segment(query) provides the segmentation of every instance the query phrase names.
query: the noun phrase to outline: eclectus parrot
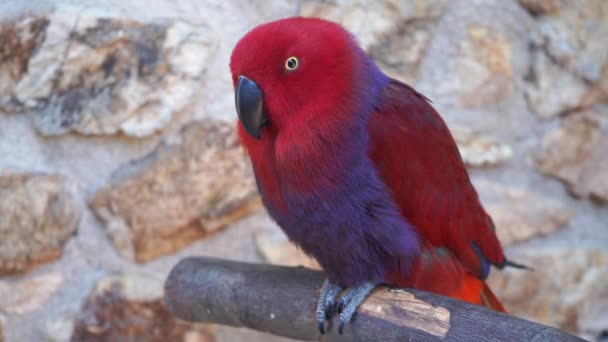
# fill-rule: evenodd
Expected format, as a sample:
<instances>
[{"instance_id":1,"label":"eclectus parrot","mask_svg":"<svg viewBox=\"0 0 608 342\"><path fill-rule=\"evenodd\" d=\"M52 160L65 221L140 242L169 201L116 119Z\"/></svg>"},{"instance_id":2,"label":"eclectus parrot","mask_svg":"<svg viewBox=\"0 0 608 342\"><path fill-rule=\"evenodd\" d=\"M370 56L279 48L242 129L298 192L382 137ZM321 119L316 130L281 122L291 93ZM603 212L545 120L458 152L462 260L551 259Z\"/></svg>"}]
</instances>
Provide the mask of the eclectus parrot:
<instances>
[{"instance_id":1,"label":"eclectus parrot","mask_svg":"<svg viewBox=\"0 0 608 342\"><path fill-rule=\"evenodd\" d=\"M321 333L325 333L325 320L338 311L340 332L369 293L379 284L417 288L503 311L503 307L485 283L491 265L501 268L506 266L525 267L506 260L491 219L485 211L469 178L455 142L445 123L426 98L408 85L385 75L357 44L353 36L340 25L317 18L292 17L260 25L246 34L235 46L230 61L238 119L238 135L250 158L264 206L292 242L318 261L328 278L321 288L316 314Z\"/></svg>"}]
</instances>

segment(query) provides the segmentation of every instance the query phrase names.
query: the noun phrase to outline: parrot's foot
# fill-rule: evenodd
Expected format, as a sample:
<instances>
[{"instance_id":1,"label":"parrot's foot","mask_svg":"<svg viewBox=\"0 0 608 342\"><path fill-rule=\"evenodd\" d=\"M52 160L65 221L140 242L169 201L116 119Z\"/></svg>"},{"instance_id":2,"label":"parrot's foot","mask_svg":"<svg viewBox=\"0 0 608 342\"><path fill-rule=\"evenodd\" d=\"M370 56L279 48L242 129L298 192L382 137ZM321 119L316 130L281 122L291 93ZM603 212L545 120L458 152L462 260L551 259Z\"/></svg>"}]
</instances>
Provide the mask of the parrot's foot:
<instances>
[{"instance_id":1,"label":"parrot's foot","mask_svg":"<svg viewBox=\"0 0 608 342\"><path fill-rule=\"evenodd\" d=\"M318 328L321 334L325 334L325 325L326 319L330 319L334 311L336 298L338 294L342 289L341 287L327 280L326 279L321 289L320 296L317 304L316 313L318 325Z\"/></svg>"},{"instance_id":2,"label":"parrot's foot","mask_svg":"<svg viewBox=\"0 0 608 342\"><path fill-rule=\"evenodd\" d=\"M337 310L339 313L339 326L338 330L341 335L345 325L350 322L360 304L361 304L370 292L374 289L376 285L372 283L364 283L357 287L350 288L345 291L337 305ZM326 279L321 289L319 300L317 304L316 313L319 331L323 334L326 332L325 327L326 320L331 318L335 309L337 296L342 289L339 285L332 283Z\"/></svg>"},{"instance_id":3,"label":"parrot's foot","mask_svg":"<svg viewBox=\"0 0 608 342\"><path fill-rule=\"evenodd\" d=\"M338 304L339 320L339 326L338 331L342 335L345 324L350 322L352 318L360 304L364 301L367 296L376 286L375 284L367 282L357 287L350 288L345 291Z\"/></svg>"}]
</instances>

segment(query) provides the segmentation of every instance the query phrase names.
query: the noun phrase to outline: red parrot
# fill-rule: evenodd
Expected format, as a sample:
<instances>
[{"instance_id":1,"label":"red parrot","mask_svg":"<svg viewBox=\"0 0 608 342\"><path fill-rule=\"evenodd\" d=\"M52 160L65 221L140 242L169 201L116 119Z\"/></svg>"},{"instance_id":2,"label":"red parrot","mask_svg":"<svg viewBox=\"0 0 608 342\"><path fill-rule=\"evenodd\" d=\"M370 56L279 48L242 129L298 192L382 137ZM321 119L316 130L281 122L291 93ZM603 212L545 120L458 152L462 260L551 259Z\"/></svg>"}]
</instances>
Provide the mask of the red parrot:
<instances>
[{"instance_id":1,"label":"red parrot","mask_svg":"<svg viewBox=\"0 0 608 342\"><path fill-rule=\"evenodd\" d=\"M260 25L247 33L235 46L230 63L235 92L235 103L238 115L238 135L250 158L264 206L291 241L318 261L328 278L321 288L316 314L321 333L325 333L325 322L338 308L340 333L369 293L379 284L417 288L503 311L503 307L484 281L493 265L500 269L506 266L523 267L506 259L489 215L485 211L471 182L451 133L428 99L406 84L385 75L358 45L354 37L340 25L322 19L293 17Z\"/></svg>"}]
</instances>

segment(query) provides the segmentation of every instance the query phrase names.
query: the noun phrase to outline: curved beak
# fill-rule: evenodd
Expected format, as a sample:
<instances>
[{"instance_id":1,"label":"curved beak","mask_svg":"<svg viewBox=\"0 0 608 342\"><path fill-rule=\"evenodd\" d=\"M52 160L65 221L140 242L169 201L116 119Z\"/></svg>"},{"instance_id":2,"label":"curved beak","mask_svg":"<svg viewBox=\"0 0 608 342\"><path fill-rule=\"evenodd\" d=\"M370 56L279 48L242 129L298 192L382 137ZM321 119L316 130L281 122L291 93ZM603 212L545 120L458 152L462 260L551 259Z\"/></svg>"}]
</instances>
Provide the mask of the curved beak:
<instances>
[{"instance_id":1,"label":"curved beak","mask_svg":"<svg viewBox=\"0 0 608 342\"><path fill-rule=\"evenodd\" d=\"M267 118L263 110L263 94L261 90L255 82L243 76L239 76L236 88L235 97L235 103L239 119L249 135L259 140L261 137L261 127L267 123Z\"/></svg>"}]
</instances>

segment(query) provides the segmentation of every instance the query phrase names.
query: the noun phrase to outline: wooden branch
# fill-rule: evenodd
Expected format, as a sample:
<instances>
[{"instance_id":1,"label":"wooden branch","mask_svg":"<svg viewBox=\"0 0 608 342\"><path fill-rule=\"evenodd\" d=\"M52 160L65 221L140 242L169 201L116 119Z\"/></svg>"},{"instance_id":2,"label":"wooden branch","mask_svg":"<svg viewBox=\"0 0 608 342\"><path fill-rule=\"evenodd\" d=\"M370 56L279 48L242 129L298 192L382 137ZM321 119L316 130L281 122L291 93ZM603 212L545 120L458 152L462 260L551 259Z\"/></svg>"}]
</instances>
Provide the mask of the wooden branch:
<instances>
[{"instance_id":1,"label":"wooden branch","mask_svg":"<svg viewBox=\"0 0 608 342\"><path fill-rule=\"evenodd\" d=\"M578 338L556 329L459 301L416 290L393 290L383 287L376 289L360 308L353 321L345 327L344 335L337 334L337 325L333 321L328 335L322 335L318 332L314 311L320 288L324 278L322 273L301 267L288 267L260 264L253 264L203 257L193 257L181 261L173 268L165 284L165 302L170 311L179 318L189 321L214 323L253 329L299 340L350 341L510 341L583 341Z\"/></svg>"}]
</instances>

